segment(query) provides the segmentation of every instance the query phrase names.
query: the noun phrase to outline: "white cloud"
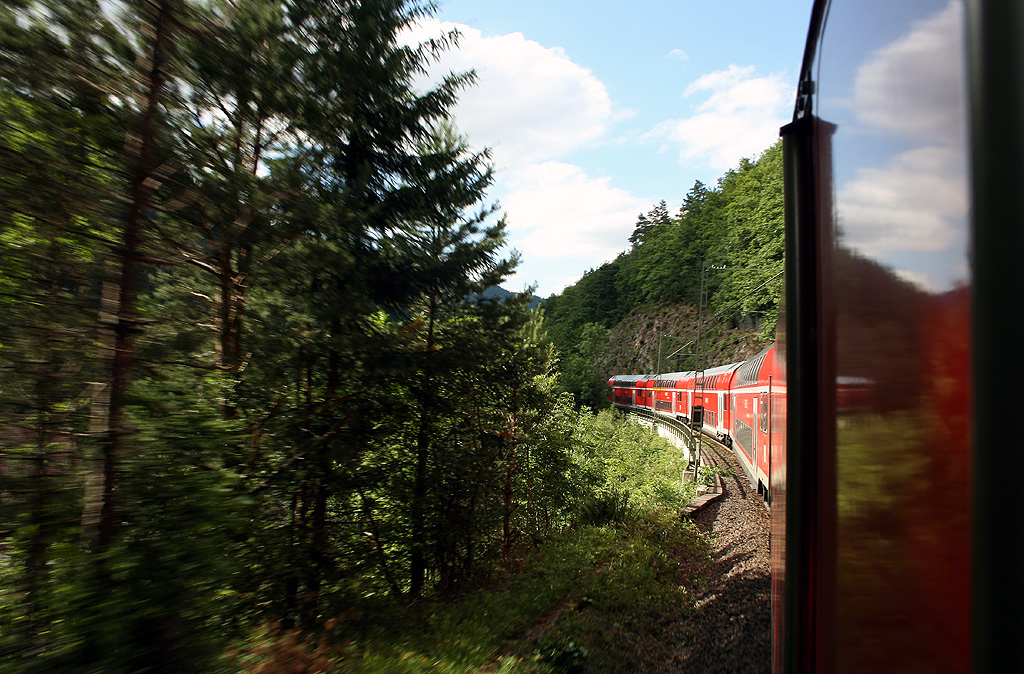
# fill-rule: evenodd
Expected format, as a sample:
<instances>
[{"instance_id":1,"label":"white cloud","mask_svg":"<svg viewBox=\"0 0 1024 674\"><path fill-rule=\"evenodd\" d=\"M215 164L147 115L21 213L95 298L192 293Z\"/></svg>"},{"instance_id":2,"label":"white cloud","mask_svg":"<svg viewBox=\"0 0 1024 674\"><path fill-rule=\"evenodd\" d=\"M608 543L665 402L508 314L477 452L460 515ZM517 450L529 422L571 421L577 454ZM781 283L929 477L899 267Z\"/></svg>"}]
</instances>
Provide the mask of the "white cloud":
<instances>
[{"instance_id":1,"label":"white cloud","mask_svg":"<svg viewBox=\"0 0 1024 674\"><path fill-rule=\"evenodd\" d=\"M677 48L673 49L666 54L666 57L669 58L684 61L684 62L689 60L689 57L687 53L681 49Z\"/></svg>"},{"instance_id":2,"label":"white cloud","mask_svg":"<svg viewBox=\"0 0 1024 674\"><path fill-rule=\"evenodd\" d=\"M793 88L780 73L758 78L753 66L745 67L730 65L728 69L705 74L691 83L684 92L685 98L707 96L694 106L694 114L690 117L665 121L657 126L647 137L666 140L679 147L680 161L702 164L715 171L723 171L736 165L741 158L754 156L766 149L777 139L779 128L786 123Z\"/></svg>"},{"instance_id":3,"label":"white cloud","mask_svg":"<svg viewBox=\"0 0 1024 674\"><path fill-rule=\"evenodd\" d=\"M604 85L587 69L575 63L559 48L547 48L524 37L522 33L488 36L468 26L430 20L422 24L413 37L423 39L457 28L461 34L458 49L448 52L430 72L433 80L442 72L476 70L477 84L461 93L455 112L459 129L477 147L493 147L496 167L502 168L558 158L598 140L606 133L615 117L610 97Z\"/></svg>"},{"instance_id":4,"label":"white cloud","mask_svg":"<svg viewBox=\"0 0 1024 674\"><path fill-rule=\"evenodd\" d=\"M584 271L613 259L628 246L628 238L639 214L650 209L650 204L624 190L611 187L609 178L593 178L578 166L552 161L525 166L504 180L509 192L502 197L502 205L508 216L513 246L522 253L522 265L507 285L510 289L537 282L537 294L546 297L577 281Z\"/></svg>"},{"instance_id":5,"label":"white cloud","mask_svg":"<svg viewBox=\"0 0 1024 674\"><path fill-rule=\"evenodd\" d=\"M915 252L941 251L948 248L962 228L962 221L967 211L966 195L963 188L962 157L954 149L939 147L922 147L902 153L882 168L861 168L854 179L845 184L838 194L838 211L841 215L840 228L849 233L844 239L845 244L873 257L894 251Z\"/></svg>"},{"instance_id":6,"label":"white cloud","mask_svg":"<svg viewBox=\"0 0 1024 674\"><path fill-rule=\"evenodd\" d=\"M650 208L649 204L625 191L611 187L608 178L593 178L578 166L557 162L546 162L524 168L509 180L510 192L501 200L511 221L521 233L517 245L527 258L583 257L594 260L594 265L613 258L627 246L627 239L639 214Z\"/></svg>"},{"instance_id":7,"label":"white cloud","mask_svg":"<svg viewBox=\"0 0 1024 674\"><path fill-rule=\"evenodd\" d=\"M428 75L431 82L447 72L477 71L477 84L461 93L454 112L458 129L476 147L491 147L497 172L492 197L497 198L508 217L510 245L523 254L520 270L505 286L516 289L537 281L539 294L547 296L578 280L582 271L613 258L628 245L628 236L639 213L649 210L651 204L611 185L610 178L589 176L583 168L566 162L568 154L596 143L610 142L609 133L614 124L635 114L632 110L615 108L605 87L589 70L575 63L560 48L548 48L525 38L520 32L487 37L475 28L432 20L422 23L408 38L415 43L457 28L461 34L458 49L445 54Z\"/></svg>"},{"instance_id":8,"label":"white cloud","mask_svg":"<svg viewBox=\"0 0 1024 674\"><path fill-rule=\"evenodd\" d=\"M928 291L934 289L934 285L928 274L915 271L895 269L894 272L897 276L910 283L916 286L921 290Z\"/></svg>"},{"instance_id":9,"label":"white cloud","mask_svg":"<svg viewBox=\"0 0 1024 674\"><path fill-rule=\"evenodd\" d=\"M929 290L942 290L969 276L962 260L969 203L967 195L965 112L961 94L965 76L962 69L951 70L949 54L962 39L964 5L958 0L951 0L944 9L926 19L914 23L908 33L871 54L858 69L854 82L854 112L863 130L882 134L892 154L874 166L861 167L837 192L837 207L844 244L870 257L885 261L901 276Z\"/></svg>"},{"instance_id":10,"label":"white cloud","mask_svg":"<svg viewBox=\"0 0 1024 674\"><path fill-rule=\"evenodd\" d=\"M945 9L930 18L915 23L908 34L874 53L858 70L854 87L855 108L859 120L884 131L931 143L960 143L965 136L963 100L957 84L964 81L964 72L950 73L948 65L953 62L961 66L961 60L948 58L950 46L959 42L963 27L963 3L957 0L951 0Z\"/></svg>"}]
</instances>

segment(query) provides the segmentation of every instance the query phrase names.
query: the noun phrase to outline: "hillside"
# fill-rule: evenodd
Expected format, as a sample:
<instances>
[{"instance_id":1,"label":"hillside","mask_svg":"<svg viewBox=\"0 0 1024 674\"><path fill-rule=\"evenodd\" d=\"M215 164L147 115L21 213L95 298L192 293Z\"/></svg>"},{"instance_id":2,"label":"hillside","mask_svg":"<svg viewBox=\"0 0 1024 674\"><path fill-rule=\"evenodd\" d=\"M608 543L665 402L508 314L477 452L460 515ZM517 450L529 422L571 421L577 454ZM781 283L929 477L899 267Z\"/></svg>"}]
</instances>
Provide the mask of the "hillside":
<instances>
[{"instance_id":1,"label":"hillside","mask_svg":"<svg viewBox=\"0 0 1024 674\"><path fill-rule=\"evenodd\" d=\"M481 292L480 297L490 299L495 298L502 300L515 296L518 294L498 286L492 286ZM529 309L534 309L543 301L539 296L533 295L528 306Z\"/></svg>"},{"instance_id":2,"label":"hillside","mask_svg":"<svg viewBox=\"0 0 1024 674\"><path fill-rule=\"evenodd\" d=\"M696 345L698 321L696 308L683 304L663 304L641 307L618 323L609 333L608 348L601 362L608 373L653 373L689 370L696 367ZM705 365L709 366L744 360L754 355L767 344L759 329L747 322L745 327L732 327L702 335L705 345Z\"/></svg>"},{"instance_id":3,"label":"hillside","mask_svg":"<svg viewBox=\"0 0 1024 674\"><path fill-rule=\"evenodd\" d=\"M674 216L663 201L638 219L629 240L630 248L613 260L587 272L577 283L543 302L550 333L559 351L562 387L574 395L578 403L597 408L606 405L606 380L613 373L654 373L697 368L697 336L699 327L702 359L705 367L745 359L763 348L774 337L784 262L784 205L781 144L776 144L754 160L743 159L738 167L727 172L712 189L697 181ZM702 284L706 284L704 325L698 320Z\"/></svg>"}]
</instances>

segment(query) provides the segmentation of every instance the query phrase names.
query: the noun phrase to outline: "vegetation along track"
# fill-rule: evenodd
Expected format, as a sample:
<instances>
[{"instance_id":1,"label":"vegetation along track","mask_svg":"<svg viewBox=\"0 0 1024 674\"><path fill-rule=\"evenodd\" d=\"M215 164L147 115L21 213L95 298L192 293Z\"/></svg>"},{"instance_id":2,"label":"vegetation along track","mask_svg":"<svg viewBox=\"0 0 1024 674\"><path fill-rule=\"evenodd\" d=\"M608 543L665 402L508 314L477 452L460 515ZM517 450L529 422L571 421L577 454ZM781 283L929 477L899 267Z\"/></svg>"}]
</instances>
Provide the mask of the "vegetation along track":
<instances>
[{"instance_id":1,"label":"vegetation along track","mask_svg":"<svg viewBox=\"0 0 1024 674\"><path fill-rule=\"evenodd\" d=\"M746 476L732 451L704 438L705 456L706 465L719 467L723 491L723 497L710 503L692 515L693 522L710 538L712 561L707 579L698 590L696 613L688 619L687 638L682 640L666 671L700 673L771 672L771 639L769 518L760 496L749 487Z\"/></svg>"}]
</instances>

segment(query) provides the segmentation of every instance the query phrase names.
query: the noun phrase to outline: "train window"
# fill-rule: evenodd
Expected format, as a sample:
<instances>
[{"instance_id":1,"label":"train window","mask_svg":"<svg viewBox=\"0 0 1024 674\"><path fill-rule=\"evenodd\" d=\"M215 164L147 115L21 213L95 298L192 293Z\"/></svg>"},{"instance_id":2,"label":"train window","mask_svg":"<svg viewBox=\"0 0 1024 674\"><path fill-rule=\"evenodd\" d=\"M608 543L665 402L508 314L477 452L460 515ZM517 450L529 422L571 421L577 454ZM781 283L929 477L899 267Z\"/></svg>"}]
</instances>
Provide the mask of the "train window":
<instances>
[{"instance_id":1,"label":"train window","mask_svg":"<svg viewBox=\"0 0 1024 674\"><path fill-rule=\"evenodd\" d=\"M830 592L822 653L812 636L807 651L834 665L836 673L868 671L971 671L972 635L971 529L972 494L969 480L942 480L936 466L955 474L969 472L977 436L971 436L972 380L973 301L985 293L972 285L972 274L997 267L977 241L1003 239L995 230L973 232L972 198L992 213L1011 212L986 203L989 193L971 194L971 141L982 151L974 158L986 165L974 177L1014 173L995 158L1017 142L1003 136L997 151L972 136L967 111L977 112L976 129L1001 136L988 125L1003 118L1019 138L1019 118L969 97L976 84L993 80L1016 96L1020 82L996 76L1006 68L988 36L998 35L1019 74L1019 27L982 27L989 7L1017 3L977 3L948 0L885 4L890 11L876 11L874 3L832 0L827 5L827 36L819 42L816 62L807 72L814 80L806 149L818 159L811 173L818 181L797 190L819 199L807 221L821 255L802 272L821 294L795 314L824 320L796 340L820 370L790 369L790 384L813 372L825 377L812 387L815 406L821 431L794 443L801 469L788 475L827 475L819 503L787 503L787 512L813 511L824 540L797 538L811 553L803 559ZM913 434L890 434L880 443L886 421L855 410L836 411L834 376L858 375L874 381L878 391L893 391L885 410L913 419ZM980 58L967 57L964 40L969 37ZM894 501L878 502L879 493L901 493ZM805 494L804 486L788 483L789 494ZM812 618L797 612L793 625L807 624ZM906 475L914 475L915 488L904 493ZM943 394L910 395L911 391L939 391ZM898 358L880 359L877 353L900 354ZM794 410L792 399L776 401ZM979 62L995 64L990 74ZM977 607L992 599L979 596ZM843 423L853 413L857 423Z\"/></svg>"},{"instance_id":2,"label":"train window","mask_svg":"<svg viewBox=\"0 0 1024 674\"><path fill-rule=\"evenodd\" d=\"M760 431L767 433L768 431L768 393L760 393Z\"/></svg>"}]
</instances>

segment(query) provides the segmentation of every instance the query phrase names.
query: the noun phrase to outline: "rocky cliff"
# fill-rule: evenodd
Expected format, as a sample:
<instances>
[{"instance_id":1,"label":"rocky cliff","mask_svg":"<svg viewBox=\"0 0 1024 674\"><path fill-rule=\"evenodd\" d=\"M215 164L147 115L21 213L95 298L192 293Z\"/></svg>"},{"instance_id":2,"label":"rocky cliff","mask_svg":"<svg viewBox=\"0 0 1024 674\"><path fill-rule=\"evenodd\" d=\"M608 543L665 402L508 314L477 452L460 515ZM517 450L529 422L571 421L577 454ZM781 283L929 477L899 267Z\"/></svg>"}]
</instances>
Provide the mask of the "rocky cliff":
<instances>
[{"instance_id":1,"label":"rocky cliff","mask_svg":"<svg viewBox=\"0 0 1024 674\"><path fill-rule=\"evenodd\" d=\"M691 305L660 303L640 307L632 312L611 330L607 352L600 359L602 366L609 374L674 372L694 369L697 361L698 311ZM771 344L761 337L760 325L749 319L743 321L731 320L707 320L701 335L706 367L745 360Z\"/></svg>"}]
</instances>

